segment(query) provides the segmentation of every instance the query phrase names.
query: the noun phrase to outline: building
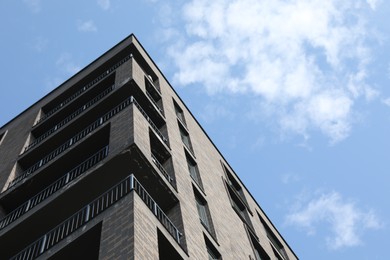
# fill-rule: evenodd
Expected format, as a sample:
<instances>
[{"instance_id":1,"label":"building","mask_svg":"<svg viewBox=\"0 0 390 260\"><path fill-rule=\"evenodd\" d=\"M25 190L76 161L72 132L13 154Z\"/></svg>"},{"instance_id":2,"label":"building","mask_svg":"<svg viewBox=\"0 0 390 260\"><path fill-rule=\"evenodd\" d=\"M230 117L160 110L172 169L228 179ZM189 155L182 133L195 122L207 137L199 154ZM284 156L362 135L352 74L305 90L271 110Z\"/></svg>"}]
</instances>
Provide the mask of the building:
<instances>
[{"instance_id":1,"label":"building","mask_svg":"<svg viewBox=\"0 0 390 260\"><path fill-rule=\"evenodd\" d=\"M29 259L137 259L277 259L292 260L298 258L279 233L167 81L135 37L130 35L67 81L0 128L0 259Z\"/></svg>"}]
</instances>

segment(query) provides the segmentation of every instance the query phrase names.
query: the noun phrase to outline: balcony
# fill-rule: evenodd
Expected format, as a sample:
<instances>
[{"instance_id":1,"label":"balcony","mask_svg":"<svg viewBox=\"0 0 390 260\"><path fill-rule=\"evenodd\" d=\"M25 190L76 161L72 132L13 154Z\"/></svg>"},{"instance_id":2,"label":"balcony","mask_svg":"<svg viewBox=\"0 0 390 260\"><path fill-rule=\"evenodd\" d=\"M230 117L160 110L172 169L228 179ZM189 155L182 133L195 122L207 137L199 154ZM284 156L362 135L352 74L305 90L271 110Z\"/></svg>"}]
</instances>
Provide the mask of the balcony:
<instances>
[{"instance_id":1,"label":"balcony","mask_svg":"<svg viewBox=\"0 0 390 260\"><path fill-rule=\"evenodd\" d=\"M74 232L96 217L133 191L137 194L148 207L153 214L182 248L183 245L182 234L176 226L153 199L146 190L134 176L130 175L110 189L78 211L59 225L52 229L44 235L11 258L12 259L35 259L66 238Z\"/></svg>"},{"instance_id":2,"label":"balcony","mask_svg":"<svg viewBox=\"0 0 390 260\"><path fill-rule=\"evenodd\" d=\"M60 178L43 190L35 195L27 201L1 219L0 222L0 230L4 228L15 221L45 200L69 183L90 169L105 158L107 157L108 153L108 145L77 166L68 172Z\"/></svg>"},{"instance_id":3,"label":"balcony","mask_svg":"<svg viewBox=\"0 0 390 260\"><path fill-rule=\"evenodd\" d=\"M53 114L62 108L66 105L74 100L91 88L107 77L120 66L127 61L131 59L132 55L130 54L129 54L119 61L112 66L107 69L97 77L91 81L87 84L77 90L76 92L65 98L62 101L56 102L59 105L56 105L52 108L48 108L49 110L34 124L37 125L45 120Z\"/></svg>"},{"instance_id":4,"label":"balcony","mask_svg":"<svg viewBox=\"0 0 390 260\"><path fill-rule=\"evenodd\" d=\"M153 162L160 171L162 174L175 189L176 189L176 183L174 178L172 177L171 176L164 167L153 154L151 154L152 160Z\"/></svg>"},{"instance_id":5,"label":"balcony","mask_svg":"<svg viewBox=\"0 0 390 260\"><path fill-rule=\"evenodd\" d=\"M33 147L57 131L73 119L93 105L98 102L106 96L115 89L115 85L112 85L99 94L89 101L74 111L69 115L56 124L47 131L38 137L31 143L25 148L24 152L26 152Z\"/></svg>"},{"instance_id":6,"label":"balcony","mask_svg":"<svg viewBox=\"0 0 390 260\"><path fill-rule=\"evenodd\" d=\"M82 140L92 132L99 127L104 123L110 118L111 118L113 113L108 113L94 122L84 129L68 140L44 157L35 163L26 170L24 172L9 183L8 189L23 180L36 171L47 164L51 161L55 159L63 153L65 152L71 147Z\"/></svg>"},{"instance_id":7,"label":"balcony","mask_svg":"<svg viewBox=\"0 0 390 260\"><path fill-rule=\"evenodd\" d=\"M138 109L144 117L148 122L150 126L161 140L169 149L169 143L168 138L163 135L160 130L154 123L148 115L143 109L139 103L133 98L132 97L132 101L134 104Z\"/></svg>"}]
</instances>

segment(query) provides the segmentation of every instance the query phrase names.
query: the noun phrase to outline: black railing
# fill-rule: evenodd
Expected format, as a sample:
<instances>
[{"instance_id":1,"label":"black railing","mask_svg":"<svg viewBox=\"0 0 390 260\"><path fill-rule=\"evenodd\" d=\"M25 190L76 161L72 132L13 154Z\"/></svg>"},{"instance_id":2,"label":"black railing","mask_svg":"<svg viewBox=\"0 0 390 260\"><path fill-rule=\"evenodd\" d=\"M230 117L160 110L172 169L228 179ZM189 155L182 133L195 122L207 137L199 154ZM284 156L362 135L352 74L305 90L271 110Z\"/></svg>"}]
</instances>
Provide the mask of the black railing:
<instances>
[{"instance_id":1,"label":"black railing","mask_svg":"<svg viewBox=\"0 0 390 260\"><path fill-rule=\"evenodd\" d=\"M4 228L8 225L15 221L20 217L39 204L46 199L59 190L67 184L75 179L84 173L102 160L107 157L108 153L108 145L77 166L68 172L63 176L54 182L46 188L34 196L14 210L8 214L0 220L0 230Z\"/></svg>"},{"instance_id":2,"label":"black railing","mask_svg":"<svg viewBox=\"0 0 390 260\"><path fill-rule=\"evenodd\" d=\"M115 70L124 63L129 60L132 56L132 54L129 54L124 58L114 65L107 70L96 78L80 89L69 97L67 98L51 110L46 113L37 121L35 125L39 124L41 122L60 109L65 105L73 100L79 96L84 92L97 83L108 76L111 72Z\"/></svg>"},{"instance_id":3,"label":"black railing","mask_svg":"<svg viewBox=\"0 0 390 260\"><path fill-rule=\"evenodd\" d=\"M106 89L98 95L76 110L71 114L64 119L49 130L37 138L30 144L25 148L24 152L28 151L30 149L52 134L65 125L70 121L77 116L107 95L115 88L114 84Z\"/></svg>"},{"instance_id":4,"label":"black railing","mask_svg":"<svg viewBox=\"0 0 390 260\"><path fill-rule=\"evenodd\" d=\"M163 135L159 129L153 122L147 114L142 108L137 101L133 98L132 97L132 101L144 117L148 122L151 127L156 133L161 140L169 147L169 143L167 138Z\"/></svg>"},{"instance_id":5,"label":"black railing","mask_svg":"<svg viewBox=\"0 0 390 260\"><path fill-rule=\"evenodd\" d=\"M152 160L163 175L173 187L176 187L175 181L169 173L168 175L168 173L162 165L158 160L153 154L151 154Z\"/></svg>"},{"instance_id":6,"label":"black railing","mask_svg":"<svg viewBox=\"0 0 390 260\"><path fill-rule=\"evenodd\" d=\"M123 180L99 197L90 203L60 224L54 228L14 256L10 259L25 260L35 259L87 223L92 219L101 214L105 210L113 205L132 191L135 191L156 217L172 236L180 246L182 246L181 241L182 234L169 218L157 204L133 175L131 175Z\"/></svg>"},{"instance_id":7,"label":"black railing","mask_svg":"<svg viewBox=\"0 0 390 260\"><path fill-rule=\"evenodd\" d=\"M146 76L145 78L147 79L147 84L148 82L150 86L152 86L161 96L161 91L159 86L157 85L155 85L155 84L152 77L145 72L141 66L140 66L141 68L144 72ZM138 62L137 65L139 66Z\"/></svg>"},{"instance_id":8,"label":"black railing","mask_svg":"<svg viewBox=\"0 0 390 260\"><path fill-rule=\"evenodd\" d=\"M134 103L141 113L147 120L150 125L162 140L166 143L169 141L165 138L145 112L132 96L122 102L110 111L99 118L83 130L67 141L59 147L43 158L34 164L17 177L10 182L7 189L11 188L16 184L23 180L55 158L86 136L105 122L127 107L131 104Z\"/></svg>"},{"instance_id":9,"label":"black railing","mask_svg":"<svg viewBox=\"0 0 390 260\"><path fill-rule=\"evenodd\" d=\"M161 115L164 115L163 111L159 104L157 104L157 103L148 91L146 91L146 94L151 101L154 107L159 111Z\"/></svg>"}]
</instances>

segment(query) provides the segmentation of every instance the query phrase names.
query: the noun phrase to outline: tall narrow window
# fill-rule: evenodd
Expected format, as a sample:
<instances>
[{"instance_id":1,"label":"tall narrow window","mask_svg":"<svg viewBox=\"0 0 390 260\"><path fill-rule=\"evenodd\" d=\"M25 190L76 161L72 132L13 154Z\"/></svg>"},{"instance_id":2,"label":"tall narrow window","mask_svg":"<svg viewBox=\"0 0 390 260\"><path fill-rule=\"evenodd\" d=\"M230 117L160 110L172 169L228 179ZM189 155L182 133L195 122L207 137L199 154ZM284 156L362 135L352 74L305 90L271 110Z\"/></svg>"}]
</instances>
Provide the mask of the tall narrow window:
<instances>
[{"instance_id":1,"label":"tall narrow window","mask_svg":"<svg viewBox=\"0 0 390 260\"><path fill-rule=\"evenodd\" d=\"M289 258L286 251L283 246L283 245L276 236L268 225L265 221L260 215L261 214L257 213L260 220L263 225L266 232L268 238L272 247L275 252L275 256L279 259L289 260Z\"/></svg>"},{"instance_id":2,"label":"tall narrow window","mask_svg":"<svg viewBox=\"0 0 390 260\"><path fill-rule=\"evenodd\" d=\"M238 197L237 194L236 194L229 189L229 193L232 205L233 208L245 223L253 229L251 221L246 207Z\"/></svg>"},{"instance_id":3,"label":"tall narrow window","mask_svg":"<svg viewBox=\"0 0 390 260\"><path fill-rule=\"evenodd\" d=\"M230 188L235 192L236 192L239 197L245 204L248 208L249 209L247 201L245 197L244 192L241 186L238 182L234 177L233 175L224 164L223 167L227 178L227 182Z\"/></svg>"},{"instance_id":4,"label":"tall narrow window","mask_svg":"<svg viewBox=\"0 0 390 260\"><path fill-rule=\"evenodd\" d=\"M198 193L194 187L193 186L194 192L194 194L197 208L201 224L205 227L210 234L215 238L215 233L210 214L207 202L202 196L199 192Z\"/></svg>"},{"instance_id":5,"label":"tall narrow window","mask_svg":"<svg viewBox=\"0 0 390 260\"><path fill-rule=\"evenodd\" d=\"M188 133L183 127L179 125L179 128L182 141L188 150L192 153L193 153L193 151L191 141Z\"/></svg>"},{"instance_id":6,"label":"tall narrow window","mask_svg":"<svg viewBox=\"0 0 390 260\"><path fill-rule=\"evenodd\" d=\"M183 111L178 104L174 101L174 106L176 115L180 122L185 126L186 126L186 123Z\"/></svg>"},{"instance_id":7,"label":"tall narrow window","mask_svg":"<svg viewBox=\"0 0 390 260\"><path fill-rule=\"evenodd\" d=\"M254 236L248 229L247 231L248 235L254 252L255 260L270 260L270 258Z\"/></svg>"},{"instance_id":8,"label":"tall narrow window","mask_svg":"<svg viewBox=\"0 0 390 260\"><path fill-rule=\"evenodd\" d=\"M218 251L213 245L209 239L204 235L205 242L207 251L208 257L209 260L218 260L222 259L221 256L221 255Z\"/></svg>"},{"instance_id":9,"label":"tall narrow window","mask_svg":"<svg viewBox=\"0 0 390 260\"><path fill-rule=\"evenodd\" d=\"M251 228L251 230L254 230L251 222L249 213L251 212L245 197L244 194L243 190L241 186L224 164L223 165L224 171L226 175L226 185L227 191L231 201L233 209L234 209L239 216L244 222L247 226Z\"/></svg>"},{"instance_id":10,"label":"tall narrow window","mask_svg":"<svg viewBox=\"0 0 390 260\"><path fill-rule=\"evenodd\" d=\"M203 187L200 175L197 164L196 163L186 151L186 158L189 171L191 177L200 188L203 189Z\"/></svg>"}]
</instances>

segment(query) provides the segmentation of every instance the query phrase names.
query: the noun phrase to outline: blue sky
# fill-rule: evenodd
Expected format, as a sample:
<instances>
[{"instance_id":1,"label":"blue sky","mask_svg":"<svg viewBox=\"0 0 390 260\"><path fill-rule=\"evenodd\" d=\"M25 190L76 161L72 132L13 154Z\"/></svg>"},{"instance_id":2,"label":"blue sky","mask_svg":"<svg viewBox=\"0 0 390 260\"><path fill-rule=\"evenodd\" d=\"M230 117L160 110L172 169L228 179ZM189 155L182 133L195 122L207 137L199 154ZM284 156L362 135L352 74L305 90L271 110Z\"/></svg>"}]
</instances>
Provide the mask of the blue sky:
<instances>
[{"instance_id":1,"label":"blue sky","mask_svg":"<svg viewBox=\"0 0 390 260\"><path fill-rule=\"evenodd\" d=\"M0 1L0 69L2 94L0 98L0 125L3 125L68 78L131 33L135 34L257 200L301 259L387 259L390 237L389 227L390 211L389 195L390 129L390 29L388 25L390 1L372 0L213 0L164 1L152 0L128 1L120 0L60 1L56 0Z\"/></svg>"}]
</instances>

